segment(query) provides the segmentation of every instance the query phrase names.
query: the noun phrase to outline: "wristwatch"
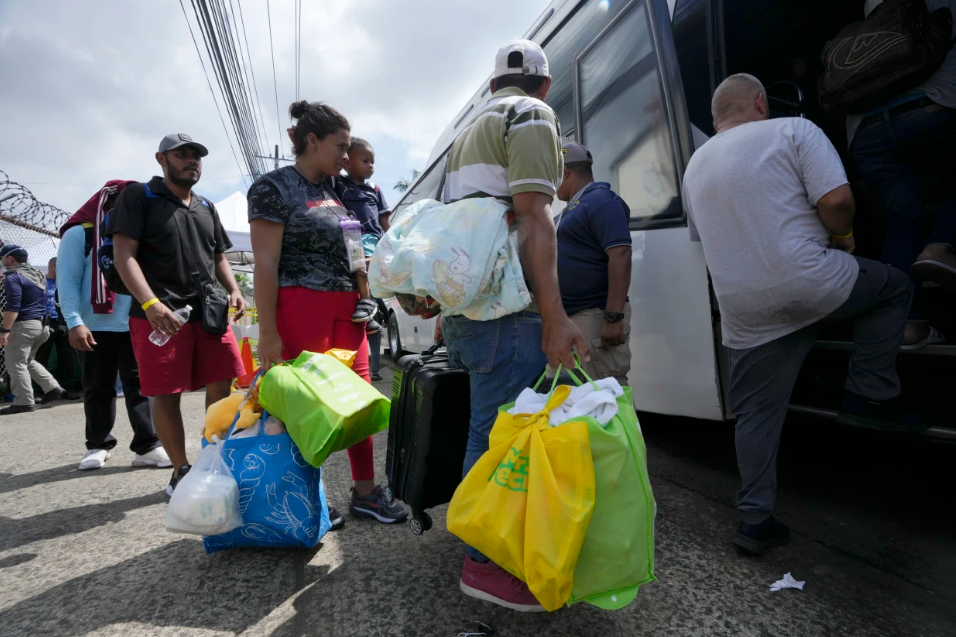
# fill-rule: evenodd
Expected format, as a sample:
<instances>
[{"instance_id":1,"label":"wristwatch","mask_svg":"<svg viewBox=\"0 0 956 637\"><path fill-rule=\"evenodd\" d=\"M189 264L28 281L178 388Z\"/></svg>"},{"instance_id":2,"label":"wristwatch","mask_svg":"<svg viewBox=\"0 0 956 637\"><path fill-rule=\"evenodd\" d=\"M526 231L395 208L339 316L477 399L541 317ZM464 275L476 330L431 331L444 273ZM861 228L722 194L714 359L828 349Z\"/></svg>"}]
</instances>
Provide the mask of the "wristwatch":
<instances>
[{"instance_id":1,"label":"wristwatch","mask_svg":"<svg viewBox=\"0 0 956 637\"><path fill-rule=\"evenodd\" d=\"M11 331L11 329L0 327L0 333L10 333Z\"/></svg>"},{"instance_id":2,"label":"wristwatch","mask_svg":"<svg viewBox=\"0 0 956 637\"><path fill-rule=\"evenodd\" d=\"M604 315L604 320L609 323L614 323L622 321L626 315L622 312L617 312L610 310L605 310Z\"/></svg>"}]
</instances>

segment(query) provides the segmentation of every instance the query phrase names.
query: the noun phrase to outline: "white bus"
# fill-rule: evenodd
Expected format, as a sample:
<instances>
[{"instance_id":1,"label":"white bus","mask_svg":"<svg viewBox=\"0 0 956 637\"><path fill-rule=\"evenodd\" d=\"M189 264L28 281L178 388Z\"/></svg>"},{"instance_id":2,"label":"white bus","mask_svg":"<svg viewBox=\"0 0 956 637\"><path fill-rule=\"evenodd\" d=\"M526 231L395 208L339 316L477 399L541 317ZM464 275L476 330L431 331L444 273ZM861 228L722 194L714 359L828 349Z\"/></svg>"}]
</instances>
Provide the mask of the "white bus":
<instances>
[{"instance_id":1,"label":"white bus","mask_svg":"<svg viewBox=\"0 0 956 637\"><path fill-rule=\"evenodd\" d=\"M823 127L846 157L842 120L828 118L817 106L815 82L822 69L819 59L824 44L846 24L862 17L863 0L841 3L818 0L555 0L524 36L544 46L554 80L547 102L558 114L565 139L583 142L593 153L595 179L609 182L632 209L633 268L629 296L633 312L630 336L632 364L629 380L639 411L719 421L733 418L727 405L728 356L721 342L719 309L711 290L701 244L690 241L680 195L681 178L692 153L714 133L709 109L712 92L723 78L737 72L751 72L766 84L775 116L806 116ZM904 393L916 397L952 427L932 427L926 435L956 440L956 357L956 345L937 345L900 356ZM824 417L836 417L852 343L847 329L824 333L805 365L794 392L792 410ZM396 213L421 198L441 199L446 155L453 141L491 97L486 80L442 134L430 156L427 169L396 206ZM393 351L422 351L431 345L433 322L405 316L394 302L389 323L389 341ZM852 178L858 201L857 229L858 254L878 259L883 230L862 181ZM937 287L931 298L944 320L956 305ZM555 201L555 215L563 204Z\"/></svg>"}]
</instances>

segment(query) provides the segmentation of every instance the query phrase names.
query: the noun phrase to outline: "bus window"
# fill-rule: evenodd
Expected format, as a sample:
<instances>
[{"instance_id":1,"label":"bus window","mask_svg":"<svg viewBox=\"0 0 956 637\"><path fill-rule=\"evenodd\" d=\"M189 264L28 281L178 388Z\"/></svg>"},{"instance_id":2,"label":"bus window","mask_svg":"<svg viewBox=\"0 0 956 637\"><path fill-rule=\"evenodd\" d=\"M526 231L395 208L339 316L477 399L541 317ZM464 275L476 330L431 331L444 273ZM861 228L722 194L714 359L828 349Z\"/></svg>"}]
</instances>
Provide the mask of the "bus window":
<instances>
[{"instance_id":1,"label":"bus window","mask_svg":"<svg viewBox=\"0 0 956 637\"><path fill-rule=\"evenodd\" d=\"M678 57L690 121L707 136L714 135L710 103L715 84L716 75L712 58L713 46L711 0L677 0L673 16L673 32L676 52Z\"/></svg>"},{"instance_id":2,"label":"bus window","mask_svg":"<svg viewBox=\"0 0 956 637\"><path fill-rule=\"evenodd\" d=\"M610 182L612 187L627 203L631 210L632 228L683 225L684 219L680 200L674 148L646 1L634 5L578 57L576 70L580 89L579 101L582 141L593 154L595 180Z\"/></svg>"},{"instance_id":3,"label":"bus window","mask_svg":"<svg viewBox=\"0 0 956 637\"><path fill-rule=\"evenodd\" d=\"M401 200L395 208L393 212L393 218L399 214L410 205L422 199L429 198L440 200L440 192L444 182L444 170L447 154L445 154L414 184L410 190Z\"/></svg>"},{"instance_id":4,"label":"bus window","mask_svg":"<svg viewBox=\"0 0 956 637\"><path fill-rule=\"evenodd\" d=\"M545 102L557 113L562 133L563 141L580 141L575 130L574 106L572 72L574 56L592 42L613 19L624 4L615 2L608 4L597 0L590 0L577 8L575 12L562 27L549 38L543 46L549 62L549 68L553 78L552 87Z\"/></svg>"}]
</instances>

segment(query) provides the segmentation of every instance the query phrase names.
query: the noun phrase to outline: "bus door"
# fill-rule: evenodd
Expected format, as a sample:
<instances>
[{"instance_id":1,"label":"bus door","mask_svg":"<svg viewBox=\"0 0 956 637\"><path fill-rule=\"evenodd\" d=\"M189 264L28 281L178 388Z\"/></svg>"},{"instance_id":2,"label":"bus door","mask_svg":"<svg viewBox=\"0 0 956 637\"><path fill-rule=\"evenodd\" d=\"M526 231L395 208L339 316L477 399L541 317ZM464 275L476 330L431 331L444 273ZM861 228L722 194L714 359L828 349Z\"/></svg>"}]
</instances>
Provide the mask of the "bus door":
<instances>
[{"instance_id":1,"label":"bus door","mask_svg":"<svg viewBox=\"0 0 956 637\"><path fill-rule=\"evenodd\" d=\"M630 0L590 43L574 55L573 66L575 129L570 136L588 147L594 157L594 179L607 182L627 203L631 211L630 227L633 243L632 274L629 296L632 312L629 341L633 360L629 377L636 407L643 411L716 420L724 419L714 333L707 272L701 245L690 241L680 193L682 174L694 147L671 28L668 0Z\"/></svg>"}]
</instances>

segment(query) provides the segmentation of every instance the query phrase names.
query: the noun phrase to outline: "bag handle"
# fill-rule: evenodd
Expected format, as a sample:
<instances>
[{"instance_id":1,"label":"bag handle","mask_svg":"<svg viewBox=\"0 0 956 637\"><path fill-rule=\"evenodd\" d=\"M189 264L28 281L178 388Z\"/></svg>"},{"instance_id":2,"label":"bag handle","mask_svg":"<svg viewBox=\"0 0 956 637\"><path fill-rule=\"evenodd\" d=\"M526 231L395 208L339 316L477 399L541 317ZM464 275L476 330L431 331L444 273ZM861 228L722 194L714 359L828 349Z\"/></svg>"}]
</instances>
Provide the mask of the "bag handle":
<instances>
[{"instance_id":1,"label":"bag handle","mask_svg":"<svg viewBox=\"0 0 956 637\"><path fill-rule=\"evenodd\" d=\"M585 383L576 377L575 372L579 372L586 380L586 381L592 385L593 389L597 391L601 389L599 387L596 383L586 372L581 365L581 361L577 352L573 352L576 364L574 370L568 369L568 373L577 386L581 386Z\"/></svg>"},{"instance_id":2,"label":"bag handle","mask_svg":"<svg viewBox=\"0 0 956 637\"><path fill-rule=\"evenodd\" d=\"M580 358L576 352L572 352L576 363L574 369L568 368L566 370L577 387L586 384L575 375L576 371L580 373L592 386L596 391L600 389L596 383L585 371L581 365ZM559 363L555 373L551 388L547 395L550 397L554 393L560 373L564 369L563 365ZM536 392L547 377L547 368L538 380L531 388Z\"/></svg>"},{"instance_id":3,"label":"bag handle","mask_svg":"<svg viewBox=\"0 0 956 637\"><path fill-rule=\"evenodd\" d=\"M245 392L245 398L238 408L231 425L226 435L221 442L229 439L233 434L243 407L249 400L251 392L251 388L255 387L256 383L263 374L261 367L256 373L250 387L250 391ZM263 411L263 420L261 420L260 435L262 435L264 428L264 419L267 415L267 411Z\"/></svg>"},{"instance_id":4,"label":"bag handle","mask_svg":"<svg viewBox=\"0 0 956 637\"><path fill-rule=\"evenodd\" d=\"M554 392L557 386L557 381L563 368L563 365L559 363L555 373L553 382L547 396L550 399ZM547 377L548 370L546 368L537 382L533 385L532 389L536 392Z\"/></svg>"},{"instance_id":5,"label":"bag handle","mask_svg":"<svg viewBox=\"0 0 956 637\"><path fill-rule=\"evenodd\" d=\"M432 346L422 353L422 357L434 355L437 351L439 349L445 344L443 338L439 338Z\"/></svg>"}]
</instances>

